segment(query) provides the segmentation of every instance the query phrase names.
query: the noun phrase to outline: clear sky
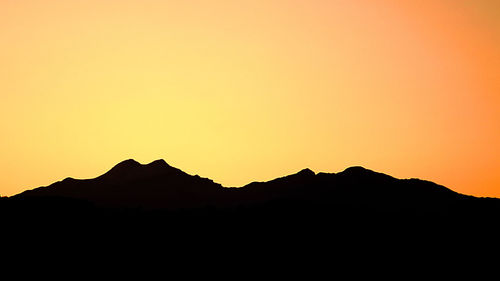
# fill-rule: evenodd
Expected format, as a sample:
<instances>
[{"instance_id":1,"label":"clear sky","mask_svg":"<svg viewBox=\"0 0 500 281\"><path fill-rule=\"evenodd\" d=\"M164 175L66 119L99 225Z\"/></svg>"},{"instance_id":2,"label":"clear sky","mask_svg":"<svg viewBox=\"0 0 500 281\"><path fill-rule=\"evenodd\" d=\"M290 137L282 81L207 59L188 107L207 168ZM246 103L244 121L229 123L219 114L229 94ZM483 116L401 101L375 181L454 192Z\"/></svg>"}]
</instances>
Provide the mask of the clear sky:
<instances>
[{"instance_id":1,"label":"clear sky","mask_svg":"<svg viewBox=\"0 0 500 281\"><path fill-rule=\"evenodd\" d=\"M1 0L0 6L0 195L11 195L68 177L87 178L98 176L120 161L130 158L146 163L160 158L189 173L209 177L226 186L241 186L255 180L266 180L296 172L307 166L315 171L338 172L349 166L358 165L402 178L417 177L433 181L465 194L500 197L500 1L492 0L342 0L163 1L145 0Z\"/></svg>"}]
</instances>

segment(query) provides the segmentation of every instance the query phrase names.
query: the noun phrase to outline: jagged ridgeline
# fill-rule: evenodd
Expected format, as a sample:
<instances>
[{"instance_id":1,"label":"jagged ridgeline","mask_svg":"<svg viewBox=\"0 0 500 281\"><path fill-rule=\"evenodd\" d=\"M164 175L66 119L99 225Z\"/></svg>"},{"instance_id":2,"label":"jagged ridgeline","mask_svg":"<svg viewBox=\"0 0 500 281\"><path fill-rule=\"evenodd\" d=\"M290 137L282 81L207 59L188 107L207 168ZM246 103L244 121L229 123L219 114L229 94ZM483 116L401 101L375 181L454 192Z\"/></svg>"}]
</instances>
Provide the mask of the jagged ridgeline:
<instances>
[{"instance_id":1,"label":"jagged ridgeline","mask_svg":"<svg viewBox=\"0 0 500 281\"><path fill-rule=\"evenodd\" d=\"M119 163L106 173L93 179L78 179L68 178L45 187L41 187L23 192L8 199L11 205L23 202L30 202L43 209L44 204L39 202L52 201L51 206L62 205L61 211L70 206L86 205L94 208L138 210L149 210L204 212L209 209L221 212L235 212L245 210L245 213L309 213L321 210L321 214L358 213L392 215L409 214L416 215L437 214L441 216L470 214L497 214L500 199L478 198L457 193L443 186L427 181L416 179L399 179L360 167L352 167L338 173L318 173L305 169L294 174L265 182L254 182L242 187L234 188L225 187L209 179L191 175L169 165L163 160L157 160L148 164L141 164L131 159Z\"/></svg>"}]
</instances>

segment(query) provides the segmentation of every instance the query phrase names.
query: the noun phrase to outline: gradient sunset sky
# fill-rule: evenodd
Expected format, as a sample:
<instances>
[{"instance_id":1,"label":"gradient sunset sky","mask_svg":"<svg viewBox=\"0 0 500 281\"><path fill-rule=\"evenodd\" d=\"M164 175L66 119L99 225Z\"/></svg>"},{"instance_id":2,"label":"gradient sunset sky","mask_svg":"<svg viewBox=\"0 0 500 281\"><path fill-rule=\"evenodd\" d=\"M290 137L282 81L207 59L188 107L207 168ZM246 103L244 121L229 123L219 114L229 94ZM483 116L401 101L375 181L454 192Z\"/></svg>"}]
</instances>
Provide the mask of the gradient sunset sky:
<instances>
[{"instance_id":1,"label":"gradient sunset sky","mask_svg":"<svg viewBox=\"0 0 500 281\"><path fill-rule=\"evenodd\" d=\"M343 0L188 1L118 0L45 0L41 1L1 0L0 10L0 195L10 195L70 177L90 178L100 175L120 161L130 158L146 163L160 158L189 173L209 177L225 186L241 186L255 180L263 181L293 173L307 167L317 172L339 172L350 166L359 165L400 178L416 177L433 181L465 194L500 197L500 1L496 0Z\"/></svg>"}]
</instances>

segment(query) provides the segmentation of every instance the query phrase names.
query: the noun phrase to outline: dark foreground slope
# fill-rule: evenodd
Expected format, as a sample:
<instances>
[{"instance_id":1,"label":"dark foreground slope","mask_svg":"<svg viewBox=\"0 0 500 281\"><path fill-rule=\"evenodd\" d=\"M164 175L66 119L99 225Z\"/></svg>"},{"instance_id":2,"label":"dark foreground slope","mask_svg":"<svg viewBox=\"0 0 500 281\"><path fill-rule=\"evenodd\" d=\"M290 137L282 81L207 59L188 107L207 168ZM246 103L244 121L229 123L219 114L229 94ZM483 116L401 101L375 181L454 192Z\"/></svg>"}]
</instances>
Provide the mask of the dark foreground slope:
<instances>
[{"instance_id":1,"label":"dark foreground slope","mask_svg":"<svg viewBox=\"0 0 500 281\"><path fill-rule=\"evenodd\" d=\"M487 249L498 240L500 220L500 200L463 195L431 182L414 179L403 180L359 167L352 167L338 173L315 173L308 168L292 175L265 182L255 182L240 188L226 188L208 179L189 175L169 165L162 159L143 166L131 159L117 165L105 174L94 179L80 180L69 178L51 185L30 190L9 198L0 199L2 234L4 245L11 244L19 250L20 245L28 249L23 255L39 252L42 256L38 261L46 261L47 253L57 252L60 259L81 271L82 266L98 259L103 264L120 264L119 272L125 273L123 265L133 260L131 268L142 262L149 264L161 263L160 268L172 268L173 264L208 266L213 269L220 268L225 272L232 268L245 267L244 274L269 270L292 276L298 268L315 268L312 272L333 273L332 269L341 270L345 262L359 269L347 273L351 275L370 265L389 265L383 259L390 256L390 266L406 264L408 260L416 260L415 266L420 270L422 258L427 263L432 259L439 264L451 258L461 260L473 257L464 250ZM200 272L192 268L182 273ZM178 261L166 264L165 259Z\"/></svg>"}]
</instances>

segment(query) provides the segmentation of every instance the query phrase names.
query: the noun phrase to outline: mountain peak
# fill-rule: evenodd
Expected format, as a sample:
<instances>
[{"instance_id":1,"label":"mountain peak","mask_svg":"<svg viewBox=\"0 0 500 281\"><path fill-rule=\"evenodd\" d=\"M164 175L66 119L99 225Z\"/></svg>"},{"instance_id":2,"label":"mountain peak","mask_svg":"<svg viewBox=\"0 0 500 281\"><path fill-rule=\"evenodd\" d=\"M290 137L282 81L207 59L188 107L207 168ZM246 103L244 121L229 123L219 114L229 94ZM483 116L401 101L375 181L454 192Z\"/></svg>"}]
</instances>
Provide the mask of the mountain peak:
<instances>
[{"instance_id":1,"label":"mountain peak","mask_svg":"<svg viewBox=\"0 0 500 281\"><path fill-rule=\"evenodd\" d=\"M314 175L312 176L316 175L316 173L310 169L308 168L304 168L306 169L303 169L296 174L301 175Z\"/></svg>"},{"instance_id":2,"label":"mountain peak","mask_svg":"<svg viewBox=\"0 0 500 281\"><path fill-rule=\"evenodd\" d=\"M127 159L115 165L113 168L122 167L136 167L141 166L141 164L135 160L133 159Z\"/></svg>"},{"instance_id":3,"label":"mountain peak","mask_svg":"<svg viewBox=\"0 0 500 281\"><path fill-rule=\"evenodd\" d=\"M167 162L163 159L160 159L156 160L146 165L146 166L159 167L170 167Z\"/></svg>"},{"instance_id":4,"label":"mountain peak","mask_svg":"<svg viewBox=\"0 0 500 281\"><path fill-rule=\"evenodd\" d=\"M167 164L165 160L160 159L144 165L140 163L133 159L128 159L121 162L116 165L101 177L109 178L124 179L137 178L146 177L155 174L161 174L166 172L170 170L171 166Z\"/></svg>"},{"instance_id":5,"label":"mountain peak","mask_svg":"<svg viewBox=\"0 0 500 281\"><path fill-rule=\"evenodd\" d=\"M345 169L342 173L353 174L357 174L361 173L372 172L372 171L365 168L361 166L353 166Z\"/></svg>"},{"instance_id":6,"label":"mountain peak","mask_svg":"<svg viewBox=\"0 0 500 281\"><path fill-rule=\"evenodd\" d=\"M106 173L101 176L112 177L122 177L127 175L133 172L133 171L137 171L142 165L138 162L133 159L127 159L117 164Z\"/></svg>"},{"instance_id":7,"label":"mountain peak","mask_svg":"<svg viewBox=\"0 0 500 281\"><path fill-rule=\"evenodd\" d=\"M133 159L127 159L115 165L109 172L114 171L120 171L125 170L136 169L142 166L140 163Z\"/></svg>"},{"instance_id":8,"label":"mountain peak","mask_svg":"<svg viewBox=\"0 0 500 281\"><path fill-rule=\"evenodd\" d=\"M360 180L369 180L373 182L373 181L380 180L397 180L391 176L368 169L365 168L360 166L352 166L339 173L338 174L338 175L342 175L347 177L350 178Z\"/></svg>"}]
</instances>

